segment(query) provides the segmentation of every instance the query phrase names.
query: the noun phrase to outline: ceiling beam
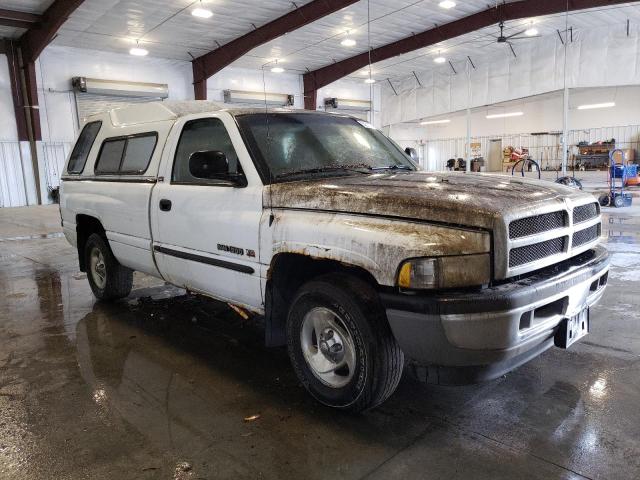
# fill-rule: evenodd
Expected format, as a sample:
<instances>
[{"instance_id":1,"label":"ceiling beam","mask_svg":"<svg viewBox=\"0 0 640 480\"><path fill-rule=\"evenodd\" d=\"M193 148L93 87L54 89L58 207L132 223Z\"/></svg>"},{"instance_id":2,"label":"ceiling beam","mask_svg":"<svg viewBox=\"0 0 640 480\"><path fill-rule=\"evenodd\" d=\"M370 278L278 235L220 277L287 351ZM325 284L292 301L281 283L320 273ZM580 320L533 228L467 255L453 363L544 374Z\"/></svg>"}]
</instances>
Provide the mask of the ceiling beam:
<instances>
[{"instance_id":1,"label":"ceiling beam","mask_svg":"<svg viewBox=\"0 0 640 480\"><path fill-rule=\"evenodd\" d=\"M40 15L24 12L10 10L4 9L0 9L0 26L5 26L29 29L42 20Z\"/></svg>"},{"instance_id":2,"label":"ceiling beam","mask_svg":"<svg viewBox=\"0 0 640 480\"><path fill-rule=\"evenodd\" d=\"M82 4L84 0L55 0L44 13L38 28L29 29L20 39L23 57L25 62L33 62L37 59L44 49L53 39L60 28L72 13Z\"/></svg>"},{"instance_id":3,"label":"ceiling beam","mask_svg":"<svg viewBox=\"0 0 640 480\"><path fill-rule=\"evenodd\" d=\"M513 2L505 3L448 23L436 27L397 41L371 50L370 55L371 63L375 63L422 48L427 47L452 38L493 25L499 22L562 13L567 9L573 11L614 5L628 2L629 0L521 0ZM369 52L364 52L360 54L304 74L305 108L316 110L317 90L364 67L369 64Z\"/></svg>"},{"instance_id":4,"label":"ceiling beam","mask_svg":"<svg viewBox=\"0 0 640 480\"><path fill-rule=\"evenodd\" d=\"M192 61L196 99L206 99L206 80L219 71L253 49L261 45L350 5L358 0L313 0L303 6L296 8L288 13L239 37L220 47Z\"/></svg>"}]
</instances>

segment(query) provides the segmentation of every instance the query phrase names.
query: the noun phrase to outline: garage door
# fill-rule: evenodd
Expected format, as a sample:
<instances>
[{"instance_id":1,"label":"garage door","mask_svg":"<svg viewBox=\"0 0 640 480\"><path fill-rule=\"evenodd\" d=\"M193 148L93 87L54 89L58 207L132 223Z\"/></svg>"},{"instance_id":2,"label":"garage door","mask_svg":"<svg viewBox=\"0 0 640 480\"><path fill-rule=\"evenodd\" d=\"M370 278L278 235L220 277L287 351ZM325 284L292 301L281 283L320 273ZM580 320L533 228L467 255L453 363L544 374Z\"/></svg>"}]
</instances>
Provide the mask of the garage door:
<instances>
[{"instance_id":1,"label":"garage door","mask_svg":"<svg viewBox=\"0 0 640 480\"><path fill-rule=\"evenodd\" d=\"M118 108L138 103L143 103L162 100L158 97L140 97L96 94L80 92L75 92L75 98L79 120L82 124L82 119L111 109Z\"/></svg>"}]
</instances>

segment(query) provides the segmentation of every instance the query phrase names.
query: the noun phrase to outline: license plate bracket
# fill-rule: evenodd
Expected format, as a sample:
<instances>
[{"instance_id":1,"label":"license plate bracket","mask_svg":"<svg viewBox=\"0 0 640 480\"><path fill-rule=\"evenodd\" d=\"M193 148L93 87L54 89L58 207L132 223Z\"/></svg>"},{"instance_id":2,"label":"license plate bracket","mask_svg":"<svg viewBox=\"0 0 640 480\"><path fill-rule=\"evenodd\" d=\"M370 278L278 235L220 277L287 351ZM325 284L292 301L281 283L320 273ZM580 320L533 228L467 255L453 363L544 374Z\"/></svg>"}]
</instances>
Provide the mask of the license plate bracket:
<instances>
[{"instance_id":1,"label":"license plate bracket","mask_svg":"<svg viewBox=\"0 0 640 480\"><path fill-rule=\"evenodd\" d=\"M554 339L555 345L564 349L568 348L574 343L585 336L589 333L589 309L586 308L574 316L562 320L556 333Z\"/></svg>"}]
</instances>

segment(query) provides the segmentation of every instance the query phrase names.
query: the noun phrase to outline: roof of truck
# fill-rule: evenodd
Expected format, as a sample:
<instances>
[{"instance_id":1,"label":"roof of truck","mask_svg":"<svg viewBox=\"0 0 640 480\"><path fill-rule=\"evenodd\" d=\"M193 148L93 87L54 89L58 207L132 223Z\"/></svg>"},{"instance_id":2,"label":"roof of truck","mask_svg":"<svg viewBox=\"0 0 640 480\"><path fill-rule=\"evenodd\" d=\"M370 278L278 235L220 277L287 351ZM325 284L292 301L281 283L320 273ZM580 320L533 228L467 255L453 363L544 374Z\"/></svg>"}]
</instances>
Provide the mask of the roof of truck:
<instances>
[{"instance_id":1,"label":"roof of truck","mask_svg":"<svg viewBox=\"0 0 640 480\"><path fill-rule=\"evenodd\" d=\"M285 108L271 108L267 109L261 108L231 107L225 104L213 101L191 100L189 101L164 101L136 104L111 110L107 112L90 117L88 121L109 117L113 126L121 126L174 120L187 115L212 112L227 111L235 115L251 113L271 113L295 111L297 113L305 111Z\"/></svg>"}]
</instances>

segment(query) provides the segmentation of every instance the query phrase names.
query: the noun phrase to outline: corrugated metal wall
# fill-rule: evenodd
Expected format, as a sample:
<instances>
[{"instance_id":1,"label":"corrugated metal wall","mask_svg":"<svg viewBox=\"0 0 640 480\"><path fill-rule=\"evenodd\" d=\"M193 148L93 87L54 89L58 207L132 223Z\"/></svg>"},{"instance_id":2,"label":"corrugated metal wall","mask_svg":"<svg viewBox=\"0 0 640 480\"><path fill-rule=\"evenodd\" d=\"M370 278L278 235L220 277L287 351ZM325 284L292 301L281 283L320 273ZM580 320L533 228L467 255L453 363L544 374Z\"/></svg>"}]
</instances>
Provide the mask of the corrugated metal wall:
<instances>
[{"instance_id":1,"label":"corrugated metal wall","mask_svg":"<svg viewBox=\"0 0 640 480\"><path fill-rule=\"evenodd\" d=\"M24 171L22 167L20 148L20 142L5 142L0 142L0 207L22 206L27 204L27 197Z\"/></svg>"},{"instance_id":2,"label":"corrugated metal wall","mask_svg":"<svg viewBox=\"0 0 640 480\"><path fill-rule=\"evenodd\" d=\"M5 142L0 142L0 207L9 207L24 206L28 204L27 197L27 185L32 183L31 168L25 168L21 154L20 142ZM68 155L72 147L70 142L42 142L40 150L40 173L48 190L59 186L60 178ZM48 191L42 191L43 203L48 203ZM25 162L32 162L29 158Z\"/></svg>"},{"instance_id":3,"label":"corrugated metal wall","mask_svg":"<svg viewBox=\"0 0 640 480\"><path fill-rule=\"evenodd\" d=\"M529 134L507 134L478 137L472 137L471 142L481 143L481 155L488 160L490 140L495 139L501 139L503 148L508 146L528 148L531 157L540 163L542 169L554 170L560 167L562 154L561 136L556 134L533 135ZM569 131L570 154L577 154L577 143L584 142L591 143L615 139L617 149L636 149L636 158L640 157L640 125L623 126L596 128ZM450 158L465 157L465 150L466 138L461 137L430 140L426 142L424 166L429 170L445 170L446 161Z\"/></svg>"}]
</instances>

